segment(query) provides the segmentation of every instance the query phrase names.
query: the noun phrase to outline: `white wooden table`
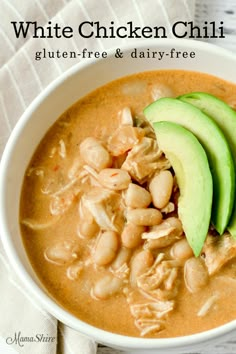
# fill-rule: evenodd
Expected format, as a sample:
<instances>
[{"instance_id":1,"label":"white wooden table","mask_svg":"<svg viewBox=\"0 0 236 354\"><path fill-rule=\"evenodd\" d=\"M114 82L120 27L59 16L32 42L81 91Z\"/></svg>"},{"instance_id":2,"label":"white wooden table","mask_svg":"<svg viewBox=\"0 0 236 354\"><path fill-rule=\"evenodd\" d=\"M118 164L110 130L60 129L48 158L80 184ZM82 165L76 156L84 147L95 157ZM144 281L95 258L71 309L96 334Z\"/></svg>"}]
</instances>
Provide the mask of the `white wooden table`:
<instances>
[{"instance_id":1,"label":"white wooden table","mask_svg":"<svg viewBox=\"0 0 236 354\"><path fill-rule=\"evenodd\" d=\"M200 25L206 21L215 21L218 23L223 20L226 38L222 39L212 39L207 41L216 44L232 51L236 53L236 0L196 0L195 24ZM200 352L188 353L189 354L236 354L236 335L235 337L227 341L205 350ZM110 348L99 345L98 348L98 354L124 354L124 352Z\"/></svg>"}]
</instances>

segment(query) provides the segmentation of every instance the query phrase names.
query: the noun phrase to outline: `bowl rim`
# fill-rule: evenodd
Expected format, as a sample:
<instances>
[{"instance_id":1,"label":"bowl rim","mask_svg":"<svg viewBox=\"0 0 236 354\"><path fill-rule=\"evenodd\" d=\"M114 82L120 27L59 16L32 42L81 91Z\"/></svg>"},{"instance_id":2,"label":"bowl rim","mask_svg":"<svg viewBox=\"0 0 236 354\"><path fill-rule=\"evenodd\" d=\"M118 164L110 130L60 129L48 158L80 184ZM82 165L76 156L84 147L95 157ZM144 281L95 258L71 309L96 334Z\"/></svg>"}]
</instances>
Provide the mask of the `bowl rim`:
<instances>
[{"instance_id":1,"label":"bowl rim","mask_svg":"<svg viewBox=\"0 0 236 354\"><path fill-rule=\"evenodd\" d=\"M10 262L15 272L24 285L47 311L65 324L94 339L99 342L112 346L121 347L125 347L131 349L168 349L194 345L214 340L226 334L236 330L236 320L231 321L223 325L209 330L194 334L171 338L146 338L132 337L114 333L98 328L80 320L66 310L54 301L50 296L46 294L29 274L21 262L16 249L12 240L6 219L6 203L7 197L4 187L7 181L7 171L10 166L11 157L15 149L22 130L30 118L32 114L44 100L50 94L72 76L85 68L95 64L99 61L105 59L86 59L74 65L63 73L49 84L32 102L27 108L16 124L8 140L3 153L0 165L0 212L1 238L4 249ZM231 52L216 45L200 41L185 39L159 39L158 42L161 46L184 46L189 49L201 50L206 52L230 58L236 62L236 56ZM125 53L134 47L138 48L153 47L154 41L141 40L120 46ZM107 50L108 58L113 54L114 48Z\"/></svg>"}]
</instances>

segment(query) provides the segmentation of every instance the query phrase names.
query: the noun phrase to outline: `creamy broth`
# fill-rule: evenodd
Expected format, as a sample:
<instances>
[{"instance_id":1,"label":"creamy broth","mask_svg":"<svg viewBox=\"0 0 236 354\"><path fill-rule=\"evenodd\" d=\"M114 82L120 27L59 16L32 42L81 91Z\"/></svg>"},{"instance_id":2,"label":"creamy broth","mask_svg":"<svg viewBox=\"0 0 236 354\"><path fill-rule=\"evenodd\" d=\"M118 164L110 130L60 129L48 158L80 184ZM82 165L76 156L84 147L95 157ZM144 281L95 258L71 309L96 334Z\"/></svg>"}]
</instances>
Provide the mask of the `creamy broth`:
<instances>
[{"instance_id":1,"label":"creamy broth","mask_svg":"<svg viewBox=\"0 0 236 354\"><path fill-rule=\"evenodd\" d=\"M156 209L152 203L153 196L150 192L150 181L155 174L155 170L137 180L129 170L125 169L124 186L119 189L111 190L105 177L105 183L102 187L97 176L99 171L88 163L87 157L81 157L82 144L86 138L91 137L106 144L96 147L95 141L89 142L97 149L110 144L110 149L114 149L115 133L123 121L123 126L130 127L131 111L133 122L141 126L132 131L134 143L122 153L117 152L116 156L106 163L106 167L121 167L135 144L143 139L144 133L150 140L154 138L152 130L143 122L142 109L155 100L163 96L175 97L188 92L197 91L209 92L234 107L236 94L236 86L215 77L204 74L184 71L158 71L137 74L114 81L98 89L81 99L66 111L49 130L35 152L26 173L22 190L20 213L22 235L25 247L31 263L37 275L51 296L64 308L85 322L112 332L133 336L162 337L172 337L196 333L219 326L236 318L236 302L232 300L236 295L236 260L232 259L210 275L204 259L211 250L212 235L208 237L206 248L199 259L206 281L198 290L189 289L184 278L184 269L188 260L193 259L193 255L185 244L187 255L185 260L176 257L176 242L182 242L183 246L186 240L179 229L177 211L178 189L170 166L157 147L150 150L155 152L155 166L172 174L174 186L167 205L170 210L159 210L155 216L157 224L161 224L160 213L164 219L172 218L175 236L168 246L146 247L148 241L141 237L131 245L125 241L123 230L134 216L128 213L139 206L124 206L127 201L127 189L132 181L132 186L140 185L148 191L141 199L147 198L148 209ZM143 274L152 267L155 271L164 272L164 280L150 291L143 282L150 281L149 275L139 278L140 289L137 288L136 278L132 281L132 270L134 259L141 252L146 252L141 262L146 262L147 267ZM90 203L91 193L94 189L94 198L101 198L100 188L106 191L99 208L110 205L107 215L117 215L104 223L114 222L112 228L99 226L95 221L90 209L87 217L87 210L83 203ZM99 246L104 251L101 238L106 232L110 233L107 237L110 241L111 253L103 256L109 260L96 259L96 250ZM115 288L113 296L102 295L102 278L105 287L109 284ZM145 224L137 228L140 235L151 231L153 226ZM82 221L87 218L92 235L85 237L86 227ZM114 263L122 250L125 261L118 266ZM225 234L225 239L236 254L236 244ZM224 244L219 245L219 252L223 252ZM153 330L150 324L155 316ZM125 219L123 215L124 207L126 211ZM158 320L157 312L162 314Z\"/></svg>"}]
</instances>

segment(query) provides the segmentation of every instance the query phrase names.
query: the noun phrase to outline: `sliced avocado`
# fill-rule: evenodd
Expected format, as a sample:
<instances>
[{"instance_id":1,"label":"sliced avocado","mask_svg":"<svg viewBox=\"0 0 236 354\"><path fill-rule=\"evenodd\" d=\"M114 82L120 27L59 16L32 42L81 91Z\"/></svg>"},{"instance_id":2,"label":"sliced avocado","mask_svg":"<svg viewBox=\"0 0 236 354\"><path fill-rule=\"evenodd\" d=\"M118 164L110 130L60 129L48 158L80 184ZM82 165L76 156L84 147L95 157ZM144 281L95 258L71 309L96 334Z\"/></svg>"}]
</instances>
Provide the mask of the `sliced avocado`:
<instances>
[{"instance_id":1,"label":"sliced avocado","mask_svg":"<svg viewBox=\"0 0 236 354\"><path fill-rule=\"evenodd\" d=\"M236 168L236 112L227 104L223 101L210 94L206 93L198 92L194 92L179 97L180 100L191 104L198 108L203 112L213 119L218 125L222 131L226 138L229 144L234 160L235 166ZM234 203L233 212L229 224L227 228L231 235L236 239L236 197Z\"/></svg>"},{"instance_id":2,"label":"sliced avocado","mask_svg":"<svg viewBox=\"0 0 236 354\"><path fill-rule=\"evenodd\" d=\"M175 172L180 191L180 195L178 203L178 214L183 226L184 231L189 244L193 250L195 256L199 256L208 232L211 216L213 193L213 186L212 177L209 166L207 157L205 151L195 136L190 131L175 123L165 121L153 124L158 144L161 149L169 160Z\"/></svg>"},{"instance_id":3,"label":"sliced avocado","mask_svg":"<svg viewBox=\"0 0 236 354\"><path fill-rule=\"evenodd\" d=\"M160 121L169 121L177 123L189 130L196 136L206 151L213 178L213 186L214 193L213 197L212 218L212 222L219 234L222 234L228 224L232 211L234 201L235 181L235 175L233 159L230 148L224 135L221 130L215 122L200 110L192 105L173 98L161 98L145 108L144 113L147 119L152 123ZM195 164L193 160L192 165Z\"/></svg>"}]
</instances>

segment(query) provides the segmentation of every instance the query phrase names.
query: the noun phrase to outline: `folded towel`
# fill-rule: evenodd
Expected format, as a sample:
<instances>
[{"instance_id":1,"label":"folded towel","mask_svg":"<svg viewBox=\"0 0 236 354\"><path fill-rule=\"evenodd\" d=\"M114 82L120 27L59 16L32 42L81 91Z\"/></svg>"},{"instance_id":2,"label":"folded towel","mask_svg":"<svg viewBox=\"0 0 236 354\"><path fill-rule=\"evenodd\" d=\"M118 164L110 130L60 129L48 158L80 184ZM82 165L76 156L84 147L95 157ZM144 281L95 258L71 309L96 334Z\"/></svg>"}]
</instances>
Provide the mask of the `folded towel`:
<instances>
[{"instance_id":1,"label":"folded towel","mask_svg":"<svg viewBox=\"0 0 236 354\"><path fill-rule=\"evenodd\" d=\"M138 26L164 26L167 30L167 36L171 37L171 25L179 20L191 21L193 17L195 0L150 0L146 1L134 0L121 0L117 1L107 0L31 0L16 0L12 1L1 0L0 59L0 155L3 150L6 142L14 126L24 111L31 102L50 82L75 63L72 59L48 59L35 60L35 52L44 50L49 51L80 51L84 48L91 50L105 50L111 47L119 46L133 39L98 39L94 38L84 39L75 35L71 38L57 38L52 39L32 38L32 32L25 37L16 38L12 21L37 21L38 25L46 27L49 22L71 27L75 30L82 21L100 21L101 25L108 26L113 20L116 27L131 21ZM0 243L0 347L0 353L41 354L95 354L98 346L90 339L58 322L55 318L43 310L16 276L12 270L4 251ZM34 337L41 334L54 339L50 342L41 342L21 341L26 337Z\"/></svg>"}]
</instances>

